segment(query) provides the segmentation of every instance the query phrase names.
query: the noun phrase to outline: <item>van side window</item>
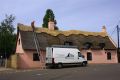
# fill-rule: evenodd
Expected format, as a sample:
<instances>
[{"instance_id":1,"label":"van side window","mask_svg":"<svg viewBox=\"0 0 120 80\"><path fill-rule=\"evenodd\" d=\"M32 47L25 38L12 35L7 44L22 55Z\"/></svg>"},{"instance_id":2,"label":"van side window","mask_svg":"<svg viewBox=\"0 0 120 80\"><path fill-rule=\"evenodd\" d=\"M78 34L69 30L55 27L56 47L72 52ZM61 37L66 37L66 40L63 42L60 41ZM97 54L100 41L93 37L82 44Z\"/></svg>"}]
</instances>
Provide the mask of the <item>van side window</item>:
<instances>
[{"instance_id":1,"label":"van side window","mask_svg":"<svg viewBox=\"0 0 120 80\"><path fill-rule=\"evenodd\" d=\"M79 51L78 53L78 57L82 57L81 53Z\"/></svg>"}]
</instances>

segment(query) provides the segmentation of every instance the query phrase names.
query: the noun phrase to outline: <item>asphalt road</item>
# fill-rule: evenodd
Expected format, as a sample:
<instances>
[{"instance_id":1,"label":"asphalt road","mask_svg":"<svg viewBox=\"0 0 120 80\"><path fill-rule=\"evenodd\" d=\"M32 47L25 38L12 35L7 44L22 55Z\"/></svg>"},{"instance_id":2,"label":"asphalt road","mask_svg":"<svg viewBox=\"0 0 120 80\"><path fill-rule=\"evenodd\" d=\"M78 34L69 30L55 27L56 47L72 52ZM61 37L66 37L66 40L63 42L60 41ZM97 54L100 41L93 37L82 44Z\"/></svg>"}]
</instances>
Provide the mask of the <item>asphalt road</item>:
<instances>
[{"instance_id":1,"label":"asphalt road","mask_svg":"<svg viewBox=\"0 0 120 80\"><path fill-rule=\"evenodd\" d=\"M97 65L99 64L95 65L95 64L93 65L89 65L86 67L72 67L60 69L54 69L38 70L27 70L27 71L21 70L15 71L17 70L2 72L0 74L0 80L120 80L120 64L101 64Z\"/></svg>"}]
</instances>

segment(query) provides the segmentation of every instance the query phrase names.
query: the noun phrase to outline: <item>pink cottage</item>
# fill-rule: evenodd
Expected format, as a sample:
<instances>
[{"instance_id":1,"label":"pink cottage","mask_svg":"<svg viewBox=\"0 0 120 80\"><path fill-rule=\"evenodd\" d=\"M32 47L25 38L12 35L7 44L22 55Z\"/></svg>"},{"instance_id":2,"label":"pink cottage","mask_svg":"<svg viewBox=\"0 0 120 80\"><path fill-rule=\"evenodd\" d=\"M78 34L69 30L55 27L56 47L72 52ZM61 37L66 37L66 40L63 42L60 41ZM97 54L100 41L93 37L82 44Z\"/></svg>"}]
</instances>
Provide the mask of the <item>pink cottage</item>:
<instances>
[{"instance_id":1,"label":"pink cottage","mask_svg":"<svg viewBox=\"0 0 120 80\"><path fill-rule=\"evenodd\" d=\"M18 67L18 68L25 69L34 68L38 68L45 67L45 61L46 47L48 47L52 45L71 45L78 46L81 52L85 57L88 61L88 63L118 63L117 54L117 52L116 47L114 42L107 33L105 27L103 27L101 32L88 32L76 30L63 31L55 30L55 27L54 22L49 22L48 27L49 28L37 28L37 27L34 29L35 33L38 46L39 50L39 56L37 52L36 47L34 40L34 35L32 25L34 28L34 26L33 22L31 26L27 26L22 24L18 24L17 40L16 49L16 53L18 57L17 63Z\"/></svg>"}]
</instances>

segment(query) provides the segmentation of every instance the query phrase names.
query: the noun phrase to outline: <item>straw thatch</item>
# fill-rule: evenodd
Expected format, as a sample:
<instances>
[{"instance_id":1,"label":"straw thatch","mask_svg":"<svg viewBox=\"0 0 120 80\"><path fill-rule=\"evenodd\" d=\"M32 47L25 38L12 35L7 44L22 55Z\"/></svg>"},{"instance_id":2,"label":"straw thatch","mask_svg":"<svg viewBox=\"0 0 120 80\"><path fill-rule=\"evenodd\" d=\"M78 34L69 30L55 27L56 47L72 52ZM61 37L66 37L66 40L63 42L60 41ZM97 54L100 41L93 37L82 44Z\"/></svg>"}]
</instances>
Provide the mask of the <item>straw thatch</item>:
<instances>
[{"instance_id":1,"label":"straw thatch","mask_svg":"<svg viewBox=\"0 0 120 80\"><path fill-rule=\"evenodd\" d=\"M88 43L92 43L92 44L91 48L94 49L100 49L100 48L99 44L101 43L105 43L105 45L104 49L116 49L116 48L107 35L107 33L101 32L89 32L74 30L65 31L49 30L45 28L35 28L35 31L37 35L37 40L38 38L39 44L41 49L44 49L49 46L54 45L64 45L64 44L66 41L71 42L74 44L72 45L78 46L80 48L85 48L85 43L90 42ZM23 49L35 49L35 47L33 39L33 35L32 28L29 26L22 25L18 25L18 32L20 32L21 36L22 43Z\"/></svg>"}]
</instances>

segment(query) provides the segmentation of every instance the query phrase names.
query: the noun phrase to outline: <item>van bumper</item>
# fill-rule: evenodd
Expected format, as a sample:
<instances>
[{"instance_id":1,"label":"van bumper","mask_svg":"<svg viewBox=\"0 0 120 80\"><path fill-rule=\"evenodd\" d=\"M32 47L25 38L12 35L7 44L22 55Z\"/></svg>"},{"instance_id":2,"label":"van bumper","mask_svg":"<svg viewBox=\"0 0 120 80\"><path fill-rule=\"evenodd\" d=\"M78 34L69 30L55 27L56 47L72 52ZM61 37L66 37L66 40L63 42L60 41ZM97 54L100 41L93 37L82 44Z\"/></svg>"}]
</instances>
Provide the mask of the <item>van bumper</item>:
<instances>
[{"instance_id":1,"label":"van bumper","mask_svg":"<svg viewBox=\"0 0 120 80\"><path fill-rule=\"evenodd\" d=\"M83 61L83 64L84 62L87 66L88 62L89 61Z\"/></svg>"}]
</instances>

